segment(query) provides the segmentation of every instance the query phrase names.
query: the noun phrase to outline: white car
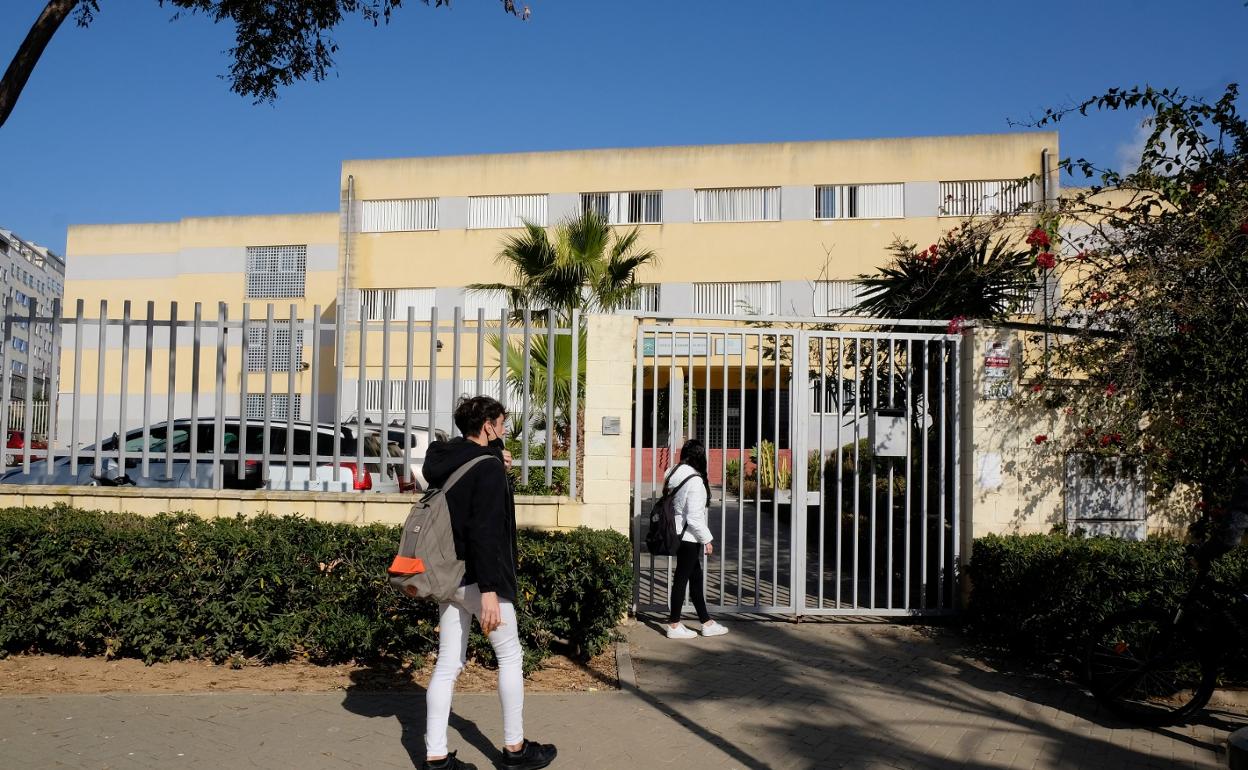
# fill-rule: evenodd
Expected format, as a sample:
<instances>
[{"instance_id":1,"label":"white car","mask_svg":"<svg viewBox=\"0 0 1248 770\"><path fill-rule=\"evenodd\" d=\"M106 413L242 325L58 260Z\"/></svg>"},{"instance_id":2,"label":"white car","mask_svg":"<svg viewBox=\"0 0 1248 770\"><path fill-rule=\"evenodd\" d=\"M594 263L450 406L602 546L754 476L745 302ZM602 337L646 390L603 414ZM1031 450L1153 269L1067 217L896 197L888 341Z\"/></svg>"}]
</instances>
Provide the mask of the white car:
<instances>
[{"instance_id":1,"label":"white car","mask_svg":"<svg viewBox=\"0 0 1248 770\"><path fill-rule=\"evenodd\" d=\"M386 429L387 449L386 455L395 459L390 463L367 463L373 492L421 492L429 487L423 473L423 463L429 443L429 431L426 427L411 426L410 451L406 452L406 462L410 470L410 478L415 484L404 480L403 460L407 444L405 426L392 424ZM357 423L348 423L343 426L356 435L363 435L365 443L365 455L369 457L380 457L380 439L383 426L366 422L362 426ZM449 440L445 431L434 429L434 440L441 441Z\"/></svg>"}]
</instances>

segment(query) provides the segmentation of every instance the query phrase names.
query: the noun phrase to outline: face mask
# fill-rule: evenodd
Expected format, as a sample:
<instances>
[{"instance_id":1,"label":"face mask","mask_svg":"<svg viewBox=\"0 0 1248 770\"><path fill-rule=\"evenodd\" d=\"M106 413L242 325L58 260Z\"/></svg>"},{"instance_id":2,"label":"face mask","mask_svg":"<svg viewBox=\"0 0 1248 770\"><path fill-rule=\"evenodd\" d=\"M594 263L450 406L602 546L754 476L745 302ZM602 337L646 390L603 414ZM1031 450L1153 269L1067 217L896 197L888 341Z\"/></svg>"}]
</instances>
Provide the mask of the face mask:
<instances>
[{"instance_id":1,"label":"face mask","mask_svg":"<svg viewBox=\"0 0 1248 770\"><path fill-rule=\"evenodd\" d=\"M505 448L505 443L502 438L496 437L488 442L487 446L494 448L501 449Z\"/></svg>"}]
</instances>

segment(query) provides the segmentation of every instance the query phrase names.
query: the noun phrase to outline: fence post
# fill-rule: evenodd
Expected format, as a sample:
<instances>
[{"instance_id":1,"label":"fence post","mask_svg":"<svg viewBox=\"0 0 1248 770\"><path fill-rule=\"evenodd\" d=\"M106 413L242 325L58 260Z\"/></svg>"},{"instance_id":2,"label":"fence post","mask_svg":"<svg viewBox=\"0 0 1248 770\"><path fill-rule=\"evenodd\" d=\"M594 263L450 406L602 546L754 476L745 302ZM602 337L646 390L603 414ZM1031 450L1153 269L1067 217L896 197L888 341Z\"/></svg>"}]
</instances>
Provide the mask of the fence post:
<instances>
[{"instance_id":1,"label":"fence post","mask_svg":"<svg viewBox=\"0 0 1248 770\"><path fill-rule=\"evenodd\" d=\"M47 444L45 468L48 477L52 477L55 458L55 441L58 430L59 371L60 363L60 344L62 304L60 298L54 298L52 302L50 333L52 344L50 371L45 381L49 381L46 406L47 412L46 444Z\"/></svg>"},{"instance_id":2,"label":"fence post","mask_svg":"<svg viewBox=\"0 0 1248 770\"><path fill-rule=\"evenodd\" d=\"M0 410L4 424L5 432L4 436L7 445L7 433L11 426L10 411L10 398L12 357L9 352L12 338L11 297L5 296L3 300L3 345L0 349L0 366L4 367L0 375Z\"/></svg>"}]
</instances>

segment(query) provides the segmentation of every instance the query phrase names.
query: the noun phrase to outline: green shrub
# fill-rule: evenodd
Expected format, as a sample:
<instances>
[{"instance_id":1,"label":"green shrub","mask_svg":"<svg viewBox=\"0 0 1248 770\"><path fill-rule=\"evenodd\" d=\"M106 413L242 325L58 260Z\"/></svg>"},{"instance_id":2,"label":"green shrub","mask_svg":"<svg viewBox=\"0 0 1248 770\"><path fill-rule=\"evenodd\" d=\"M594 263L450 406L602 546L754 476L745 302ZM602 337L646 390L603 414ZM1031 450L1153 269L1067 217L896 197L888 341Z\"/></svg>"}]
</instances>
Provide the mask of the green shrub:
<instances>
[{"instance_id":1,"label":"green shrub","mask_svg":"<svg viewBox=\"0 0 1248 770\"><path fill-rule=\"evenodd\" d=\"M518 495L551 496L560 496L570 494L570 476L569 469L565 467L552 467L552 479L549 487L545 482L545 444L530 442L528 454L530 461L527 483L522 477L522 442L516 439L508 439L505 444L513 457L513 464L509 474L514 483L514 493ZM553 460L568 460L567 452L559 450L552 454Z\"/></svg>"},{"instance_id":2,"label":"green shrub","mask_svg":"<svg viewBox=\"0 0 1248 770\"><path fill-rule=\"evenodd\" d=\"M1077 661L1091 627L1108 614L1145 603L1175 606L1190 583L1183 543L1169 538L1153 538L1140 543L1108 538L1085 538L1056 534L1050 535L1006 536L990 535L976 540L967 570L973 586L964 628L983 643L1016 653L1040 665ZM1216 561L1213 573L1219 600L1229 606L1231 594L1248 588L1248 549L1242 547ZM1248 681L1243 651L1229 663L1229 672L1237 681Z\"/></svg>"},{"instance_id":3,"label":"green shrub","mask_svg":"<svg viewBox=\"0 0 1248 770\"><path fill-rule=\"evenodd\" d=\"M273 663L301 656L319 664L385 658L416 659L436 649L437 606L404 598L388 587L385 570L398 547L397 526L329 524L292 516L205 520L185 513L148 518L59 507L44 509L0 509L0 654L31 651L144 658L147 662L202 657L222 662L238 656ZM631 548L627 537L614 532L583 529L564 533L519 532L520 629L528 672L562 639L583 656L601 651L631 598ZM475 629L469 644L487 660L488 642Z\"/></svg>"}]
</instances>

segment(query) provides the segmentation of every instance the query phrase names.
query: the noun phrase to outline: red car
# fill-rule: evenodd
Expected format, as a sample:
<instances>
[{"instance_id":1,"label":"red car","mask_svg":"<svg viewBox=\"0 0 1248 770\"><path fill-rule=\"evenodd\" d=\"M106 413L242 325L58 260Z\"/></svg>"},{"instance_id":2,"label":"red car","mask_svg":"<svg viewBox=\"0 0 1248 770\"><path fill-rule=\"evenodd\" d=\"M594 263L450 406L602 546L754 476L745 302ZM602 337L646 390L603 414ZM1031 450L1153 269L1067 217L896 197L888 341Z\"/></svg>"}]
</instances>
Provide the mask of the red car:
<instances>
[{"instance_id":1,"label":"red car","mask_svg":"<svg viewBox=\"0 0 1248 770\"><path fill-rule=\"evenodd\" d=\"M25 449L24 432L19 430L8 430L4 453L4 465L15 465L24 461L25 457L24 447ZM32 438L30 448L30 457L32 461L45 459L46 455L47 445L46 441ZM37 450L45 450L40 452Z\"/></svg>"}]
</instances>

